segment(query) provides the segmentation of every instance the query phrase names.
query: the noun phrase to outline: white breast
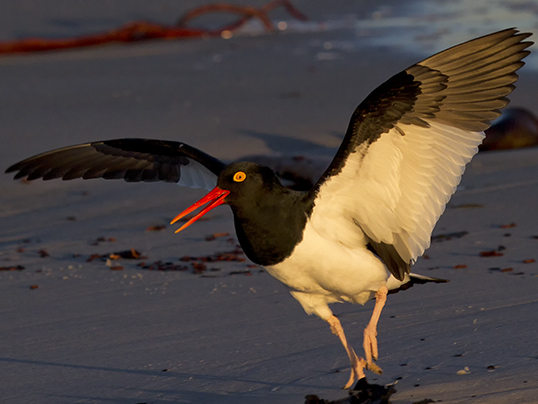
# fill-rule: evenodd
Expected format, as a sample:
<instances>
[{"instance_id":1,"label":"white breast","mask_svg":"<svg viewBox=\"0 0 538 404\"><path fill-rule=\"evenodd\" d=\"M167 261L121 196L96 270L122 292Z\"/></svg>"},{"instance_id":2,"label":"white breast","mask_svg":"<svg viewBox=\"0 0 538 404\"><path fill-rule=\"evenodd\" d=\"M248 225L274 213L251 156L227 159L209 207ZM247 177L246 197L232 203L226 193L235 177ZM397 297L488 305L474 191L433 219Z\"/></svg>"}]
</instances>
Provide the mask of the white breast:
<instances>
[{"instance_id":1,"label":"white breast","mask_svg":"<svg viewBox=\"0 0 538 404\"><path fill-rule=\"evenodd\" d=\"M361 243L352 248L320 235L309 220L305 228L303 239L296 247L290 257L277 265L265 267L270 274L290 288L293 296L300 302L307 313L316 314L322 318L326 317L328 303L345 301L362 304L369 300L382 284L388 282L389 288L394 288L399 286L403 283L396 280L377 257L365 247L365 243Z\"/></svg>"}]
</instances>

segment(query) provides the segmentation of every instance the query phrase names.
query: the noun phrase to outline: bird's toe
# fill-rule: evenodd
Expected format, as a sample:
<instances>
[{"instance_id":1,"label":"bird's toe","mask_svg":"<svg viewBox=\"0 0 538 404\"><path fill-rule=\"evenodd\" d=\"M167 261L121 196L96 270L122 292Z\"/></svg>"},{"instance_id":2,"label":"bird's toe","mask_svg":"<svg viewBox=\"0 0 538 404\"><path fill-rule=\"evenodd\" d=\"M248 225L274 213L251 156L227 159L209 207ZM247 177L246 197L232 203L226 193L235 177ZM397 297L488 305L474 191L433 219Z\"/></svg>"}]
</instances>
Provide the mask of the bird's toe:
<instances>
[{"instance_id":1,"label":"bird's toe","mask_svg":"<svg viewBox=\"0 0 538 404\"><path fill-rule=\"evenodd\" d=\"M346 390L350 389L357 379L357 377L356 373L353 368L352 368L349 380L348 381L342 389L345 390Z\"/></svg>"},{"instance_id":2,"label":"bird's toe","mask_svg":"<svg viewBox=\"0 0 538 404\"><path fill-rule=\"evenodd\" d=\"M353 350L352 352L353 358L351 358L351 372L349 380L343 388L345 390L350 389L356 381L366 377L363 369L367 367L366 361L362 358L357 356Z\"/></svg>"},{"instance_id":3,"label":"bird's toe","mask_svg":"<svg viewBox=\"0 0 538 404\"><path fill-rule=\"evenodd\" d=\"M376 364L372 362L371 363L367 363L366 368L374 373L379 375L383 374L383 370Z\"/></svg>"},{"instance_id":4,"label":"bird's toe","mask_svg":"<svg viewBox=\"0 0 538 404\"><path fill-rule=\"evenodd\" d=\"M378 359L378 350L376 334L375 328L373 331L369 326L364 331L364 337L363 346L365 353L366 361L371 364L373 361Z\"/></svg>"}]
</instances>

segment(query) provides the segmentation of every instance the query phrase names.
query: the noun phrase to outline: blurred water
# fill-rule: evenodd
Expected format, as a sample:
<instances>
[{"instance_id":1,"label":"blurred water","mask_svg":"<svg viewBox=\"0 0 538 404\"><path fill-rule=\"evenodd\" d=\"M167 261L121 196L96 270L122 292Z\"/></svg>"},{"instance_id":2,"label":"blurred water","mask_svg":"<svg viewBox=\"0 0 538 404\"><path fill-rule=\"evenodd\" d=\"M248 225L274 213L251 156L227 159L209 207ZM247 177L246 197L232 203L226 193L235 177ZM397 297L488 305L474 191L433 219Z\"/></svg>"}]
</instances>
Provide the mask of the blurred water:
<instances>
[{"instance_id":1,"label":"blurred water","mask_svg":"<svg viewBox=\"0 0 538 404\"><path fill-rule=\"evenodd\" d=\"M515 27L523 31L538 31L538 2L534 1L510 0L503 0L443 1L436 1L421 1L407 2L405 6L395 7L381 7L373 13L372 18L357 21L356 26L359 35L363 29L363 34L370 36L375 32L373 42L380 44L409 47L420 49L429 52L435 49L445 48L473 37L505 28Z\"/></svg>"},{"instance_id":2,"label":"blurred water","mask_svg":"<svg viewBox=\"0 0 538 404\"><path fill-rule=\"evenodd\" d=\"M348 31L345 38L326 44L327 50L353 51L359 49L366 44L389 47L407 52L414 52L424 57L467 40L503 29L514 27L522 31L538 33L538 1L526 0L415 0L417 1L382 2L366 16L352 13L332 15L323 21L310 22L286 21L281 27L293 32L318 31ZM538 71L538 50L535 44L531 49L534 53L526 59L527 67ZM330 52L324 56L330 58Z\"/></svg>"},{"instance_id":3,"label":"blurred water","mask_svg":"<svg viewBox=\"0 0 538 404\"><path fill-rule=\"evenodd\" d=\"M309 2L305 0L291 0L296 7L310 17L310 21L304 22L295 20L282 9L273 10L270 15L279 29L285 33L305 34L305 45L320 49L319 57L329 59L338 57L338 52L355 52L369 45L416 53L418 57L423 57L470 39L509 27L515 27L523 31L538 32L538 0L334 0L330 2ZM132 20L148 20L171 24L185 11L199 5L213 2L210 0L185 0L178 3L171 0L156 0L148 3L142 0L118 1L98 0L91 2L67 2L63 0L54 0L46 3L35 0L5 0L0 7L0 40L9 40L34 36L50 38L59 37L72 37L114 29ZM253 20L238 31L233 36L248 36L269 35L259 21ZM220 26L231 17L225 14L214 13L207 18L198 19L192 25L209 26ZM530 68L538 71L538 50L526 60ZM268 0L248 0L241 2L258 8ZM306 44L312 37L311 33L319 41Z\"/></svg>"}]
</instances>

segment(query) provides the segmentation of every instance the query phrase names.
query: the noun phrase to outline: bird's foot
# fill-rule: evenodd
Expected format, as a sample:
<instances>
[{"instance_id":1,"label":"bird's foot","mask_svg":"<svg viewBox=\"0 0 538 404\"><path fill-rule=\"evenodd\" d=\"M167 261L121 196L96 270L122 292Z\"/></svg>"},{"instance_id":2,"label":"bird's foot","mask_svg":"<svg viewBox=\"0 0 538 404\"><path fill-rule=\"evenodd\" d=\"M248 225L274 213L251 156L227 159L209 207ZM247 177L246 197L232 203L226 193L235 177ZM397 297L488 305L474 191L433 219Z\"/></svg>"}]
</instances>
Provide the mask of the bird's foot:
<instances>
[{"instance_id":1,"label":"bird's foot","mask_svg":"<svg viewBox=\"0 0 538 404\"><path fill-rule=\"evenodd\" d=\"M383 370L376 364L373 362L369 363L366 363L366 369L367 369L374 373L379 375L383 374Z\"/></svg>"},{"instance_id":2,"label":"bird's foot","mask_svg":"<svg viewBox=\"0 0 538 404\"><path fill-rule=\"evenodd\" d=\"M341 325L336 316L333 315L327 319L333 333L339 337L348 355L351 366L351 374L349 379L343 389L349 389L355 381L359 380L365 377L364 368L368 369L377 374L382 374L382 370L377 365L373 363L371 353L370 354L369 360L358 357L353 349L348 343ZM373 328L373 340L365 338L365 352L371 352L371 347L372 343L374 346L376 358L377 356L377 342L375 338L375 328ZM368 351L366 348L366 341L368 341ZM367 329L371 330L372 326L368 326ZM372 334L369 330L368 335ZM367 334L365 329L365 335Z\"/></svg>"},{"instance_id":3,"label":"bird's foot","mask_svg":"<svg viewBox=\"0 0 538 404\"><path fill-rule=\"evenodd\" d=\"M367 362L371 364L372 360L377 360L378 356L377 337L376 339L377 334L376 329L368 325L364 330L363 336L364 334L363 346Z\"/></svg>"},{"instance_id":4,"label":"bird's foot","mask_svg":"<svg viewBox=\"0 0 538 404\"><path fill-rule=\"evenodd\" d=\"M364 333L364 337L363 346L365 354L366 360L366 368L371 371L379 375L383 373L382 369L376 364L373 362L378 359L378 355L377 338L376 337L377 333L375 329L369 325L365 328Z\"/></svg>"},{"instance_id":5,"label":"bird's foot","mask_svg":"<svg viewBox=\"0 0 538 404\"><path fill-rule=\"evenodd\" d=\"M358 357L352 349L352 356L350 356L351 368L351 372L349 380L343 388L345 390L350 389L353 384L357 381L366 377L363 369L366 367L366 361L362 358Z\"/></svg>"}]
</instances>

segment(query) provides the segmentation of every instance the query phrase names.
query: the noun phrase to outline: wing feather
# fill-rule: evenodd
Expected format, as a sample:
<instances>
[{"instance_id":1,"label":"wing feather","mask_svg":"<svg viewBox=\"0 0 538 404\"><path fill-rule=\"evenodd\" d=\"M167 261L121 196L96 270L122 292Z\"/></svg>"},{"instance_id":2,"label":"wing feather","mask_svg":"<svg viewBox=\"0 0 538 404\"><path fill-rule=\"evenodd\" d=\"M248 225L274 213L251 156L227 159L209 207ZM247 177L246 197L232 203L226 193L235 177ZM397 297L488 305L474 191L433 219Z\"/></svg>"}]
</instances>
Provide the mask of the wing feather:
<instances>
[{"instance_id":1,"label":"wing feather","mask_svg":"<svg viewBox=\"0 0 538 404\"><path fill-rule=\"evenodd\" d=\"M77 178L90 179L98 178L111 179L123 179L129 182L151 182L155 181L174 182L184 186L212 189L215 185L219 174L226 165L222 162L186 144L178 142L143 139L115 139L72 146L54 150L34 156L15 164L8 168L6 172L16 172L15 179L24 178L31 180L42 178L48 180L58 178L69 180Z\"/></svg>"},{"instance_id":2,"label":"wing feather","mask_svg":"<svg viewBox=\"0 0 538 404\"><path fill-rule=\"evenodd\" d=\"M368 244L384 262L395 277L401 281L410 270L410 265L429 247L432 230L461 179L466 165L476 153L490 122L500 115L500 110L508 104L507 96L513 91L518 69L525 64L521 61L529 52L525 50L532 43L524 40L531 34L519 33L513 29L507 29L448 49L412 66L391 78L371 93L355 110L342 144L330 166L311 192L315 197L315 205L311 214L311 221L318 231L345 244L350 242L344 237L354 231L360 234L352 240ZM331 224L339 228L339 232L328 229ZM330 215L331 221L321 219Z\"/></svg>"}]
</instances>

